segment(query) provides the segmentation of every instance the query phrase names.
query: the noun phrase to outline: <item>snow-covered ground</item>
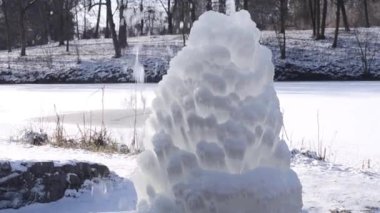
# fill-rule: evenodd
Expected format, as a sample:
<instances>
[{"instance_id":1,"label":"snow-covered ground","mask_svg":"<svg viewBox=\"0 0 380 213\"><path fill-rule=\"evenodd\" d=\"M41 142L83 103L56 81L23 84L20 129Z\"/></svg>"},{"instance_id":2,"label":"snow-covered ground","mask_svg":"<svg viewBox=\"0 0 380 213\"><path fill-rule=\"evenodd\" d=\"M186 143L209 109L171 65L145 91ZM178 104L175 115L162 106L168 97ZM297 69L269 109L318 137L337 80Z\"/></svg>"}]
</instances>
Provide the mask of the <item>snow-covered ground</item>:
<instances>
[{"instance_id":1,"label":"snow-covered ground","mask_svg":"<svg viewBox=\"0 0 380 213\"><path fill-rule=\"evenodd\" d=\"M312 30L288 30L286 33L287 37L286 41L287 51L285 60L280 59L280 52L278 43L274 31L262 31L262 43L267 46L272 50L274 58L274 63L276 67L276 74L275 79L280 80L343 80L362 79L363 71L359 43L363 47L367 44L367 59L372 77L379 76L380 70L380 28L375 27L373 28L363 28L353 29L349 32L345 32L342 28L340 31L337 48L332 48L334 36L334 29L330 28L326 29L326 39L322 40L316 40L312 39Z\"/></svg>"},{"instance_id":2,"label":"snow-covered ground","mask_svg":"<svg viewBox=\"0 0 380 213\"><path fill-rule=\"evenodd\" d=\"M297 83L275 83L284 116L284 124L286 131L283 137L288 140L290 147L317 150L318 135L323 147L326 148L328 163L320 162L297 155L292 162L292 167L298 174L303 186L304 209L308 212L326 212L332 209L348 209L354 212L379 212L380 202L380 144L378 140L380 136L380 115L378 109L380 105L380 82L330 82L310 83L301 82ZM54 104L58 111L67 117L68 132L73 134L77 131L76 123L81 123L82 113L92 111L94 115L99 113L102 105L101 88L105 86L104 102L105 106L106 124L116 138L122 142L128 143L132 128L128 122L130 120L129 101L131 97L142 95L146 100L145 107L149 109L156 85L112 84L105 85L95 84L91 85L0 85L0 160L48 160L65 161L70 160L91 161L105 164L124 180L120 181L107 181L95 186L92 192L86 192L78 198L67 198L51 204L35 204L15 211L7 210L2 212L48 212L52 210L66 212L66 205L83 212L95 212L132 210L136 201L133 184L129 181L135 169L136 165L134 156L97 154L83 151L53 148L48 146L32 147L6 142L9 137L17 134L17 130L33 125L39 127L53 128L48 118L54 114ZM138 127L142 129L145 116L140 116L141 122ZM138 107L143 108L142 100L138 98ZM363 162L367 168L370 160L370 168L362 169ZM108 114L113 118L107 119Z\"/></svg>"}]
</instances>

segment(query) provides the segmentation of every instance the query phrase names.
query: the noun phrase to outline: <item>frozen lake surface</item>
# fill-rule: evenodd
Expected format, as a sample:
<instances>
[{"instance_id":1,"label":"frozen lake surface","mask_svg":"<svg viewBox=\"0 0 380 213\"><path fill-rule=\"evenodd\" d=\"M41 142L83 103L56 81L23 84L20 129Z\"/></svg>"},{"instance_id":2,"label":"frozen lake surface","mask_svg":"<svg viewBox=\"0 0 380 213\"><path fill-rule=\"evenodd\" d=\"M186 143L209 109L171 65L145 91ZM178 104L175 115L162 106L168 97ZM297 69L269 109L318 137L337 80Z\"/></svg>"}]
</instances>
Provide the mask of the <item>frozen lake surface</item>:
<instances>
[{"instance_id":1,"label":"frozen lake surface","mask_svg":"<svg viewBox=\"0 0 380 213\"><path fill-rule=\"evenodd\" d=\"M284 116L284 127L283 136L289 143L291 147L317 150L319 146L326 150L327 157L330 161L351 166L355 168L360 168L364 162L370 161L371 167L379 171L380 164L380 82L282 82L275 84ZM77 130L77 125L83 123L83 115L88 120L90 116L94 125L98 125L102 122L100 116L103 102L105 111L105 122L108 128L113 131L113 135L117 140L127 143L130 139L133 126L131 121L134 116L134 99L136 95L139 120L138 127L142 129L145 118L148 114L156 85L152 84L139 85L127 84L100 84L82 85L74 84L70 85L0 85L0 140L8 140L11 136L16 136L20 130L32 126L36 129L41 128L47 129L52 128L56 108L59 114L63 114L67 132L74 134ZM104 86L104 98L102 98L102 90Z\"/></svg>"}]
</instances>

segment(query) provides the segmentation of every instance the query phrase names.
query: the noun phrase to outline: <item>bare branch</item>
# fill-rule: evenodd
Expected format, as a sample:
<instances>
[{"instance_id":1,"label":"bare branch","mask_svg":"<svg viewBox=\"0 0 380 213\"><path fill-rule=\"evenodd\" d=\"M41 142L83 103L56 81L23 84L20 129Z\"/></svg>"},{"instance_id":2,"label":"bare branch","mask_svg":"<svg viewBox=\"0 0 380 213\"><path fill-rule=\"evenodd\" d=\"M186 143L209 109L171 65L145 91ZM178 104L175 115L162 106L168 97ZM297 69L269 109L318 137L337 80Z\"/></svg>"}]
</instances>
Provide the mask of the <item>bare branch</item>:
<instances>
[{"instance_id":1,"label":"bare branch","mask_svg":"<svg viewBox=\"0 0 380 213\"><path fill-rule=\"evenodd\" d=\"M158 0L161 4L167 14L171 13L169 11L170 8L166 8L163 2L161 1L163 0Z\"/></svg>"}]
</instances>

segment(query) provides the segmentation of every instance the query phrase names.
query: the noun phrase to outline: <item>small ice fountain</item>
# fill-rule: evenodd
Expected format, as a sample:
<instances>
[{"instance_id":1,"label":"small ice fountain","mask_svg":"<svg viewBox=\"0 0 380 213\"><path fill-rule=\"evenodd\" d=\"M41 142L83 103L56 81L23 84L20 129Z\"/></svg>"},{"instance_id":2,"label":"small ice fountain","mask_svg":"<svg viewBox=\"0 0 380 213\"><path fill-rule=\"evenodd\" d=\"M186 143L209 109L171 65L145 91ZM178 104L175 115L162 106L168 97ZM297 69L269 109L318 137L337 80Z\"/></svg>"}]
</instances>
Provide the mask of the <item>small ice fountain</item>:
<instances>
[{"instance_id":1,"label":"small ice fountain","mask_svg":"<svg viewBox=\"0 0 380 213\"><path fill-rule=\"evenodd\" d=\"M135 58L135 62L133 68L133 76L136 83L144 83L145 81L145 73L144 66L140 63L139 58L139 54L140 46L136 46L134 49L136 57Z\"/></svg>"}]
</instances>

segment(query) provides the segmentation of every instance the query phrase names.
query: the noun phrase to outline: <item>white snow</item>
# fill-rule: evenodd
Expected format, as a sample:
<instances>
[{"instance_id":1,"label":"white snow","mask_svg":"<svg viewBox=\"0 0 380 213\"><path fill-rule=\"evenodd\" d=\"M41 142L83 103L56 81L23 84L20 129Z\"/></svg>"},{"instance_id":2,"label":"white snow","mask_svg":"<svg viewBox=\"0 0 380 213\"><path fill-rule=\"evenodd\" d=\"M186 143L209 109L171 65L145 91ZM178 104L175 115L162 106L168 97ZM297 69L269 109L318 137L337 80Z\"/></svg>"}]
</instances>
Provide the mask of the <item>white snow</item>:
<instances>
[{"instance_id":1,"label":"white snow","mask_svg":"<svg viewBox=\"0 0 380 213\"><path fill-rule=\"evenodd\" d=\"M284 125L287 135L284 134L284 138L288 140L292 148L302 148L317 151L318 147L318 137L323 150L326 149L326 156L328 161L334 162L356 168L361 168L364 163L370 162L372 170L380 172L380 145L379 141L380 137L380 111L378 110L380 106L380 84L376 82L306 82L295 82L291 83L276 83L276 89L280 97L281 109L284 115Z\"/></svg>"},{"instance_id":2,"label":"white snow","mask_svg":"<svg viewBox=\"0 0 380 213\"><path fill-rule=\"evenodd\" d=\"M302 207L301 185L296 175L290 168L290 153L285 141L279 139L279 135L282 125L282 117L273 84L274 67L271 60L271 52L259 43L260 35L248 12L242 11L228 16L214 12L209 12L202 15L192 28L187 45L171 62L168 73L159 84L152 107L152 114L147 122L148 127L146 131L148 136L144 141L145 150L138 158L139 172L134 179L139 201L137 212L165 213L170 212L215 212L226 213L236 211L249 213L255 208L255 212L299 212Z\"/></svg>"}]
</instances>

